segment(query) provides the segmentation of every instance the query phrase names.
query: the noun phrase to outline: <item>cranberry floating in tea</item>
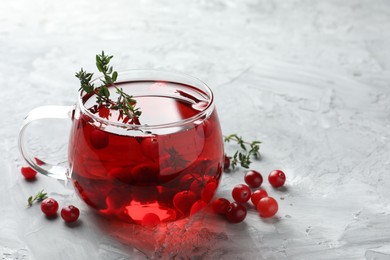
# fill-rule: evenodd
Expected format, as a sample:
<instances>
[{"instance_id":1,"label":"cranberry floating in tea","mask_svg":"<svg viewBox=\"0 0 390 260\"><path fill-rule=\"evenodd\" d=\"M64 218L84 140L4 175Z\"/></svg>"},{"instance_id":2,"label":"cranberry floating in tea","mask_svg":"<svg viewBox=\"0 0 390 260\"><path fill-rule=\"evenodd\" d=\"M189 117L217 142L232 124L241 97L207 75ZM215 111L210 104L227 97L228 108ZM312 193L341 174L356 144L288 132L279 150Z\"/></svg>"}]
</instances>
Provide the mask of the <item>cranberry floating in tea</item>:
<instances>
[{"instance_id":1,"label":"cranberry floating in tea","mask_svg":"<svg viewBox=\"0 0 390 260\"><path fill-rule=\"evenodd\" d=\"M224 160L222 135L212 92L204 83L187 75L158 71L135 70L116 74L117 81L107 86L104 95L115 101L131 96L133 112L115 108L115 102L111 104L99 102L99 90L88 92L81 88L76 106L70 108L58 106L42 107L34 110L26 117L19 139L20 150L28 163L36 170L46 175L61 179L70 178L77 192L84 201L101 214L128 222L149 225L162 222L172 221L189 216L193 205L205 205L210 202L218 186L222 172ZM68 154L69 169L44 163L39 165L26 147L24 135L25 127L34 120L48 118L65 118L69 115L72 120ZM123 97L120 91L127 95Z\"/></svg>"}]
</instances>

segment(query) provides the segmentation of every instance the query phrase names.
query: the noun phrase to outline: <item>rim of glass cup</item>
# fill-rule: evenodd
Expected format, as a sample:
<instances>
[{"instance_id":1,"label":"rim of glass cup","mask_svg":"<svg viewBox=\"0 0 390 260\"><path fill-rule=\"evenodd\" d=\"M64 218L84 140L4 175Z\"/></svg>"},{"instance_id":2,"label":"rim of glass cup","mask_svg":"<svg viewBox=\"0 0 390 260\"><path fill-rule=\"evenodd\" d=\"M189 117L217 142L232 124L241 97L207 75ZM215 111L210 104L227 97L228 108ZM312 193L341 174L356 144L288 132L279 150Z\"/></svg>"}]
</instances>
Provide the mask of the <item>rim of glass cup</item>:
<instances>
[{"instance_id":1,"label":"rim of glass cup","mask_svg":"<svg viewBox=\"0 0 390 260\"><path fill-rule=\"evenodd\" d=\"M204 93L207 97L208 105L201 111L194 116L177 121L163 124L130 124L117 121L112 121L102 118L91 112L84 105L82 99L84 92L83 90L79 90L78 101L79 109L85 114L92 118L96 121L104 124L132 130L146 130L175 127L186 125L200 120L203 122L214 110L214 94L208 85L201 80L188 74L161 70L135 69L137 70L129 70L119 71L117 83L129 81L139 81L143 80L158 81L164 81L173 83L184 84L191 86ZM91 82L93 83L104 77L102 76L93 79Z\"/></svg>"}]
</instances>

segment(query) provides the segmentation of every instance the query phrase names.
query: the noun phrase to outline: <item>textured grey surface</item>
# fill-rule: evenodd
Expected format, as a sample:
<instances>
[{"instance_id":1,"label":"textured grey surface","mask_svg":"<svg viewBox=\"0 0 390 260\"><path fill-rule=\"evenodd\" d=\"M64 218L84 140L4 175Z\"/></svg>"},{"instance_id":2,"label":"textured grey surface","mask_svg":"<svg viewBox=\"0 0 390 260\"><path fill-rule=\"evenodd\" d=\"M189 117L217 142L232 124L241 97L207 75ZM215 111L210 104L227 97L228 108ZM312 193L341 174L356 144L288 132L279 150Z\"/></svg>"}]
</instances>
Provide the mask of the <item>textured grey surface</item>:
<instances>
[{"instance_id":1,"label":"textured grey surface","mask_svg":"<svg viewBox=\"0 0 390 260\"><path fill-rule=\"evenodd\" d=\"M134 259L180 257L236 259L390 259L390 37L390 2L386 0L316 1L253 0L141 1L93 1L5 0L0 2L0 77L2 81L2 118L0 130L0 256L4 259ZM76 196L71 187L40 175L36 182L26 182L18 171L22 161L17 150L17 134L24 115L33 108L42 105L74 103L78 86L73 74L81 67L93 69L93 56L103 49L115 55L116 69L153 68L184 72L202 79L215 91L223 133L237 132L248 139L262 140L262 159L252 165L265 175L275 168L284 169L287 175L287 189L283 191L272 190L266 182L263 186L281 203L276 219L266 220L260 219L254 210L250 210L244 223L231 225L204 215L198 223L170 223L171 231L151 234L149 230L118 228L96 217ZM48 220L42 216L38 207L25 208L26 197L43 188L62 204L73 203L82 209L79 226L67 227L60 219ZM50 136L49 142L37 137L31 141L39 154L50 154L53 161L63 162L66 154L67 123L36 126L43 137ZM243 170L224 175L218 195L230 198L230 189L242 180ZM230 153L234 147L227 147Z\"/></svg>"}]
</instances>

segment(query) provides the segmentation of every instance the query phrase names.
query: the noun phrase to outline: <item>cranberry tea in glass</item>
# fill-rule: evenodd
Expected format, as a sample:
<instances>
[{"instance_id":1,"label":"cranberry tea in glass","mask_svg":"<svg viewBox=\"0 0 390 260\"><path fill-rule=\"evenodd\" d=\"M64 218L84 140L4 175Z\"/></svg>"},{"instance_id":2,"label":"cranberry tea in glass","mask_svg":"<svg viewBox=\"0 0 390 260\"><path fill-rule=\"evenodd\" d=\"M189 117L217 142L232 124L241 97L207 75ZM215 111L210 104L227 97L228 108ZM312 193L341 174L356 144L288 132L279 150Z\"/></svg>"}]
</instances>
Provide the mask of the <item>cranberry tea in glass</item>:
<instances>
[{"instance_id":1,"label":"cranberry tea in glass","mask_svg":"<svg viewBox=\"0 0 390 260\"><path fill-rule=\"evenodd\" d=\"M216 191L222 174L223 152L223 140L212 91L202 82L190 76L168 72L139 70L119 73L118 80L115 86L133 96L142 112L137 123L125 117L117 110L112 110L96 104L96 96L80 91L76 105L71 107L55 106L48 106L35 109L25 118L19 137L19 145L22 155L33 168L46 175L60 179L70 179L79 195L88 205L109 218L116 218L130 223L145 224L172 221L189 216L208 204ZM71 118L72 124L69 143L68 156L69 165L67 169L44 162L33 156L26 145L25 129L32 121L46 118ZM115 98L114 87L109 87L111 97Z\"/></svg>"}]
</instances>

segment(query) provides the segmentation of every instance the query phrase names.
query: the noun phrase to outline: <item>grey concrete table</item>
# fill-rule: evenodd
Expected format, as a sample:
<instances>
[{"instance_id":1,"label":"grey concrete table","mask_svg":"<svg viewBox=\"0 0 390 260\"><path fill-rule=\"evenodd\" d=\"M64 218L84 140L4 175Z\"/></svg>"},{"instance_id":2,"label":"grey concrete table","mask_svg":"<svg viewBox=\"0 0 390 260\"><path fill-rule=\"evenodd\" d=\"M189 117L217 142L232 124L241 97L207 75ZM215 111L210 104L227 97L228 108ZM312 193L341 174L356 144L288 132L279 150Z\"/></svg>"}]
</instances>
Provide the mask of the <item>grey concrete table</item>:
<instances>
[{"instance_id":1,"label":"grey concrete table","mask_svg":"<svg viewBox=\"0 0 390 260\"><path fill-rule=\"evenodd\" d=\"M132 1L97 1L1 0L0 5L0 76L2 83L0 158L0 253L1 259L143 259L147 258L242 259L390 259L390 2L386 0L358 0L306 1L262 0ZM264 188L279 201L280 209L276 217L268 220L261 219L253 208L244 222L236 225L217 220L212 216L201 216L201 225L180 222L169 225L170 231L157 233L133 227L115 227L99 218L78 199L71 187L41 175L35 182L26 182L18 171L23 162L17 150L17 135L24 115L33 108L42 105L74 103L78 86L73 74L82 66L90 70L94 67L93 56L103 49L115 56L117 69L150 68L184 72L205 80L215 93L222 127L225 134L238 133L248 139L262 140L262 158L251 166L266 175L273 169L282 168L287 174L286 190L273 190L265 181ZM75 204L82 210L79 224L69 228L60 219L46 220L37 206L26 208L26 197L43 188L62 204ZM43 136L30 141L37 147L36 152L58 162L65 162L68 125L55 123L38 126L36 131ZM242 181L244 169L224 175L217 196L230 197L231 188ZM227 146L226 151L231 154L235 147Z\"/></svg>"}]
</instances>

